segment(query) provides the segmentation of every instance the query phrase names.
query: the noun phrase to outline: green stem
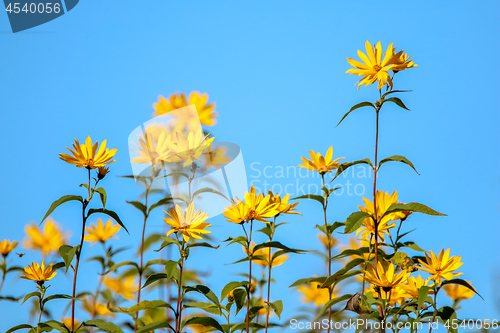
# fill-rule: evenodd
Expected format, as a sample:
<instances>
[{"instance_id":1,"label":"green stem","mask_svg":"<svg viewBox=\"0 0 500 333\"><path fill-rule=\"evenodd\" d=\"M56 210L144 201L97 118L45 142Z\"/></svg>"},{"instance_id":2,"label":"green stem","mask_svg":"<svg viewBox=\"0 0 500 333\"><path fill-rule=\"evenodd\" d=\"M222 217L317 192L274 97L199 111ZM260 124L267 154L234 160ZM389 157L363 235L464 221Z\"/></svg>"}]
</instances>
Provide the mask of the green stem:
<instances>
[{"instance_id":1,"label":"green stem","mask_svg":"<svg viewBox=\"0 0 500 333\"><path fill-rule=\"evenodd\" d=\"M177 333L181 333L182 313L182 301L183 297L182 288L182 281L184 262L185 254L184 256L185 246L185 241L183 240L182 242L182 246L179 248L180 252L181 259L179 275L178 287L177 306L176 330Z\"/></svg>"},{"instance_id":2,"label":"green stem","mask_svg":"<svg viewBox=\"0 0 500 333\"><path fill-rule=\"evenodd\" d=\"M249 328L250 303L251 293L250 293L252 282L252 255L250 247L251 245L251 241L253 225L253 220L251 220L250 223L250 229L248 238L247 243L247 251L249 255L249 279L247 289L247 304L246 325L246 333L250 333Z\"/></svg>"},{"instance_id":3,"label":"green stem","mask_svg":"<svg viewBox=\"0 0 500 333\"><path fill-rule=\"evenodd\" d=\"M327 243L328 255L328 276L332 276L331 269L332 264L331 241L331 235L328 231L327 215L328 199L328 194L325 199L325 204L324 202L323 208L325 227L325 232L326 230L328 245ZM331 308L329 308L328 313L328 328L327 332L329 333L331 329L331 324L330 326L331 318ZM333 291L331 287L328 288L329 294L329 300L331 300ZM321 174L322 178L322 188L325 188L325 183L324 174Z\"/></svg>"},{"instance_id":4,"label":"green stem","mask_svg":"<svg viewBox=\"0 0 500 333\"><path fill-rule=\"evenodd\" d=\"M270 305L269 307L270 299L271 280L272 260L272 253L271 248L269 248L268 269L269 270L268 275L267 305L268 307L266 313L265 333L267 333L268 329L268 325L270 313ZM271 232L270 233L269 240L272 241L274 234L275 229L276 215L272 223L270 223L270 228Z\"/></svg>"},{"instance_id":5,"label":"green stem","mask_svg":"<svg viewBox=\"0 0 500 333\"><path fill-rule=\"evenodd\" d=\"M435 321L437 314L437 295L439 290L435 287L437 286L436 281L434 281L434 302L433 306L434 308L432 320L431 320L429 333L432 333L432 326L434 321Z\"/></svg>"},{"instance_id":6,"label":"green stem","mask_svg":"<svg viewBox=\"0 0 500 333\"><path fill-rule=\"evenodd\" d=\"M39 315L37 325L37 333L41 332L40 331L40 324L41 318L43 311L44 306L43 301L46 289L46 288L42 287L44 286L39 286L39 288L41 292L41 296L39 299L40 312Z\"/></svg>"}]
</instances>

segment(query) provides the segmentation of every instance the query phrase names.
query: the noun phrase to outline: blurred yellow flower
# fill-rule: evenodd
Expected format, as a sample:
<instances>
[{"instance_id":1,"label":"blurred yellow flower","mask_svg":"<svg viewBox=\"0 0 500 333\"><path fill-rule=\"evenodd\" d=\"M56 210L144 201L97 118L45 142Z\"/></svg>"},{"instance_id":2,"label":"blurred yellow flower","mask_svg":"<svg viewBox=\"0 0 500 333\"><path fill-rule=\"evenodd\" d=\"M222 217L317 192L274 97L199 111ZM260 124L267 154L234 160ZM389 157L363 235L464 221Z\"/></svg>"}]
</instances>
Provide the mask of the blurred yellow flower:
<instances>
[{"instance_id":1,"label":"blurred yellow flower","mask_svg":"<svg viewBox=\"0 0 500 333\"><path fill-rule=\"evenodd\" d=\"M16 248L19 243L18 241L12 241L5 239L2 241L0 241L0 254L1 254L5 257Z\"/></svg>"},{"instance_id":2,"label":"blurred yellow flower","mask_svg":"<svg viewBox=\"0 0 500 333\"><path fill-rule=\"evenodd\" d=\"M393 52L394 48L392 43L389 45L385 54L382 52L381 42L378 42L374 48L367 40L365 46L366 50L366 54L359 50L358 51L358 55L363 62L363 63L347 57L348 62L354 67L346 71L346 73L359 75L364 77L358 81L358 89L363 84L367 86L373 83L378 80L378 89L380 89L388 83L391 90L393 86L391 75L387 72L398 66L392 63L393 59Z\"/></svg>"},{"instance_id":3,"label":"blurred yellow flower","mask_svg":"<svg viewBox=\"0 0 500 333\"><path fill-rule=\"evenodd\" d=\"M24 271L21 272L25 275L20 277L29 280L35 281L39 284L43 284L43 282L50 280L57 274L54 269L52 264L46 267L43 259L41 265L37 263L32 262L32 265L28 265L28 267L24 267Z\"/></svg>"},{"instance_id":4,"label":"blurred yellow flower","mask_svg":"<svg viewBox=\"0 0 500 333\"><path fill-rule=\"evenodd\" d=\"M366 207L358 206L360 211L372 214L374 214L374 218L383 216L384 214L391 205L398 203L398 195L396 191L389 195L388 192L378 191L377 189L376 196L376 202L377 208L375 213L374 205L368 198L362 197ZM396 223L389 224L389 222L406 217L406 214L402 212L394 212L384 216L382 219L378 218L379 222L378 227L378 238L383 241L385 238L384 234L389 235L388 230L395 227ZM363 222L363 226L356 231L356 236L362 232L361 238L368 239L370 234L375 235L375 224L372 217L367 217Z\"/></svg>"},{"instance_id":5,"label":"blurred yellow flower","mask_svg":"<svg viewBox=\"0 0 500 333\"><path fill-rule=\"evenodd\" d=\"M341 248L342 251L349 249L355 249L353 250L359 249L363 247L368 247L369 249L370 245L369 242L365 240L359 240L352 236L348 238L348 245ZM367 253L363 253L363 256L355 254L349 257L352 259L359 258L361 258L368 260L369 258L369 252ZM373 252L372 254L372 258L374 256Z\"/></svg>"},{"instance_id":6,"label":"blurred yellow flower","mask_svg":"<svg viewBox=\"0 0 500 333\"><path fill-rule=\"evenodd\" d=\"M109 318L114 318L115 314L109 310L109 308L104 304L97 301L95 303L92 297L84 297L81 304L82 304L82 309L92 316L94 316L104 318L108 317Z\"/></svg>"},{"instance_id":7,"label":"blurred yellow flower","mask_svg":"<svg viewBox=\"0 0 500 333\"><path fill-rule=\"evenodd\" d=\"M245 221L248 214L248 208L243 201L236 201L233 199L231 199L231 205L226 207L224 212L223 213L223 214L227 219L228 222L231 222L239 224L243 223Z\"/></svg>"},{"instance_id":8,"label":"blurred yellow flower","mask_svg":"<svg viewBox=\"0 0 500 333\"><path fill-rule=\"evenodd\" d=\"M99 242L103 243L112 238L120 230L120 226L118 224L114 224L110 218L104 225L100 217L97 221L97 224L91 223L90 227L86 227L87 234L84 239L85 241L94 243Z\"/></svg>"},{"instance_id":9,"label":"blurred yellow flower","mask_svg":"<svg viewBox=\"0 0 500 333\"><path fill-rule=\"evenodd\" d=\"M390 290L391 291L385 291L381 289L380 290L381 298L387 300L390 296L390 300L389 305L391 306L395 306L397 302L401 305L408 299L410 298L405 289L398 285ZM370 288L365 291L366 293L370 292L372 293L374 298L380 298L379 294L374 287Z\"/></svg>"},{"instance_id":10,"label":"blurred yellow flower","mask_svg":"<svg viewBox=\"0 0 500 333\"><path fill-rule=\"evenodd\" d=\"M395 273L395 268L393 264L379 261L376 268L371 264L369 268L365 273L365 280L371 284L379 287L383 290L388 292L393 288L402 284L406 281L409 275L406 271L402 271L398 273Z\"/></svg>"},{"instance_id":11,"label":"blurred yellow flower","mask_svg":"<svg viewBox=\"0 0 500 333\"><path fill-rule=\"evenodd\" d=\"M184 161L183 168L191 164L196 160L203 162L200 158L201 154L207 149L215 138L213 137L209 139L208 138L210 134L204 135L203 131L199 130L196 132L189 132L187 136L186 136L180 132L175 132L174 144L170 146L170 148L176 156L173 156L174 160L176 158L180 160Z\"/></svg>"},{"instance_id":12,"label":"blurred yellow flower","mask_svg":"<svg viewBox=\"0 0 500 333\"><path fill-rule=\"evenodd\" d=\"M256 190L253 184L249 192L245 192L244 202L248 210L246 218L247 221L253 220L257 220L263 222L269 223L270 222L264 219L268 218L273 217L280 213L276 204L270 204L270 195L265 196L264 198L263 194L256 194Z\"/></svg>"},{"instance_id":13,"label":"blurred yellow flower","mask_svg":"<svg viewBox=\"0 0 500 333\"><path fill-rule=\"evenodd\" d=\"M167 234L167 236L174 232L181 232L185 241L188 242L191 237L198 239L203 239L198 234L212 233L204 228L211 227L210 223L203 223L208 217L206 213L199 210L195 212L195 207L192 201L184 213L178 204L175 205L175 209L172 207L169 208L169 212L163 211L165 213L169 216L164 218L165 222L173 227Z\"/></svg>"},{"instance_id":14,"label":"blurred yellow flower","mask_svg":"<svg viewBox=\"0 0 500 333\"><path fill-rule=\"evenodd\" d=\"M461 256L456 257L454 256L450 256L450 249L446 250L442 249L437 257L432 251L429 251L430 255L426 252L426 261L419 260L423 267L416 267L419 269L429 273L432 276L427 279L427 281L434 279L437 284L441 284L442 280L450 280L464 273L452 273L464 264L461 261Z\"/></svg>"},{"instance_id":15,"label":"blurred yellow flower","mask_svg":"<svg viewBox=\"0 0 500 333\"><path fill-rule=\"evenodd\" d=\"M112 291L117 295L121 296L126 299L130 300L134 299L134 295L138 289L138 284L134 281L136 281L135 277L131 276L124 278L119 278L105 277L103 281L104 286L105 286Z\"/></svg>"},{"instance_id":16,"label":"blurred yellow flower","mask_svg":"<svg viewBox=\"0 0 500 333\"><path fill-rule=\"evenodd\" d=\"M297 290L302 294L301 303L314 303L316 307L322 306L327 303L330 299L329 293L327 288L319 288L321 284L316 282L314 282L306 285L297 287ZM338 297L336 293L332 293L332 298Z\"/></svg>"},{"instance_id":17,"label":"blurred yellow flower","mask_svg":"<svg viewBox=\"0 0 500 333\"><path fill-rule=\"evenodd\" d=\"M44 225L43 233L38 226L34 224L25 226L25 230L27 237L23 242L23 247L27 249L33 249L42 252L42 256L46 256L53 253L58 253L59 248L67 242L67 235L62 233L58 225L52 218L48 218Z\"/></svg>"},{"instance_id":18,"label":"blurred yellow flower","mask_svg":"<svg viewBox=\"0 0 500 333\"><path fill-rule=\"evenodd\" d=\"M200 95L200 92L195 91L190 93L189 98L189 103L188 105L185 93L175 93L170 95L168 100L163 96L158 96L158 102L153 104L154 111L153 117L164 114L177 109L191 105L195 105L198 115L199 121L203 125L208 126L212 126L216 124L216 118L218 114L215 110L215 102L208 103L208 94L204 93ZM186 123L190 124L190 119L181 119ZM183 126L183 124L179 124L179 126ZM198 122L197 118L195 122Z\"/></svg>"},{"instance_id":19,"label":"blurred yellow flower","mask_svg":"<svg viewBox=\"0 0 500 333\"><path fill-rule=\"evenodd\" d=\"M276 210L278 210L279 214L283 213L284 214L295 214L302 215L301 213L294 210L295 207L299 204L298 202L293 204L288 204L289 196L291 195L287 194L286 194L284 198L281 198L279 194L274 195L272 191L270 189L268 193L270 197L269 202L271 204L275 204L276 206Z\"/></svg>"},{"instance_id":20,"label":"blurred yellow flower","mask_svg":"<svg viewBox=\"0 0 500 333\"><path fill-rule=\"evenodd\" d=\"M231 160L231 158L225 154L227 153L227 147L219 147L215 149L213 149L209 147L206 151L202 153L203 162L203 166L206 168L212 168L210 167L216 168L227 165Z\"/></svg>"},{"instance_id":21,"label":"blurred yellow flower","mask_svg":"<svg viewBox=\"0 0 500 333\"><path fill-rule=\"evenodd\" d=\"M253 250L256 245L253 241L250 247L250 250L253 254L253 256L260 256L264 258L266 260L257 259L253 259L252 262L260 266L264 267L268 267L268 261L277 251L273 253L272 252L270 247L263 248L259 249L256 251ZM287 255L281 255L277 257L272 261L272 267L276 267L281 265L290 257ZM246 251L245 247L243 247L244 252L248 255Z\"/></svg>"},{"instance_id":22,"label":"blurred yellow flower","mask_svg":"<svg viewBox=\"0 0 500 333\"><path fill-rule=\"evenodd\" d=\"M153 168L165 161L173 154L170 149L172 145L171 136L167 131L165 127L156 124L152 124L146 128L142 136L138 135L139 145L134 142L131 143L136 146L139 150L132 150L133 152L138 154L138 156L131 159L132 163L152 165Z\"/></svg>"},{"instance_id":23,"label":"blurred yellow flower","mask_svg":"<svg viewBox=\"0 0 500 333\"><path fill-rule=\"evenodd\" d=\"M73 156L62 153L59 154L60 158L67 163L75 165L80 168L95 169L106 165L116 161L112 159L118 149L109 150L106 146L107 139L103 141L99 149L98 148L98 142L92 143L91 137L87 136L85 144L81 144L74 138L75 142L73 145L73 150L67 147L66 148L71 152Z\"/></svg>"},{"instance_id":24,"label":"blurred yellow flower","mask_svg":"<svg viewBox=\"0 0 500 333\"><path fill-rule=\"evenodd\" d=\"M462 285L456 284L446 284L443 288L448 296L454 301L458 301L472 298L474 295L474 291ZM466 281L470 284L472 282L468 281Z\"/></svg>"},{"instance_id":25,"label":"blurred yellow flower","mask_svg":"<svg viewBox=\"0 0 500 333\"><path fill-rule=\"evenodd\" d=\"M426 286L427 286L428 282L423 279L420 274L416 278L412 276L407 279L406 284L402 285L402 289L403 287L409 295L410 296L415 299L418 299L418 293L421 287ZM433 294L433 291L430 291L429 294Z\"/></svg>"},{"instance_id":26,"label":"blurred yellow flower","mask_svg":"<svg viewBox=\"0 0 500 333\"><path fill-rule=\"evenodd\" d=\"M341 163L336 163L340 160L346 158L344 157L338 158L332 161L333 155L333 145L327 151L327 152L324 158L320 153L316 153L312 150L308 153L310 153L311 160L301 157L303 164L298 165L298 166L309 170L316 171L323 175L332 170L338 169Z\"/></svg>"},{"instance_id":27,"label":"blurred yellow flower","mask_svg":"<svg viewBox=\"0 0 500 333\"><path fill-rule=\"evenodd\" d=\"M71 317L65 317L61 319L61 321L67 328L71 328L71 326L72 322ZM79 321L75 319L74 321L74 325L75 329L79 327L80 326L80 322ZM79 332L80 330L76 331Z\"/></svg>"},{"instance_id":28,"label":"blurred yellow flower","mask_svg":"<svg viewBox=\"0 0 500 333\"><path fill-rule=\"evenodd\" d=\"M332 248L336 246L338 242L338 241L335 237L331 236L330 241L328 241L328 236L323 233L318 233L317 237L321 244L326 248L328 248L329 245Z\"/></svg>"}]
</instances>

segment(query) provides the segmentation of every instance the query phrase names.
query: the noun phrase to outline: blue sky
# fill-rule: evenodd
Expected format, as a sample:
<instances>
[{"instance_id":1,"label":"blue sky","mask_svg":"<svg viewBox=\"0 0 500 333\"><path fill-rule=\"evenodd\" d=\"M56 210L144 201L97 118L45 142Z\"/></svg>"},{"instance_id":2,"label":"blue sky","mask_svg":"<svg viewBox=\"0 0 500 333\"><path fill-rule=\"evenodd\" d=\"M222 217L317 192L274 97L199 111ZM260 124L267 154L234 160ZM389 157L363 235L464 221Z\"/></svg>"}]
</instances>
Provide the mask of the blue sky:
<instances>
[{"instance_id":1,"label":"blue sky","mask_svg":"<svg viewBox=\"0 0 500 333\"><path fill-rule=\"evenodd\" d=\"M25 223L40 221L52 201L67 193L84 194L77 185L85 181L85 172L60 161L57 155L76 138L82 141L88 135L118 149L111 176L130 174L127 140L130 131L150 119L156 97L180 91L206 91L217 104L218 124L211 130L217 140L237 143L242 149L249 181L267 181L271 184L296 184L295 178L259 177L254 169L271 171L297 165L310 149L324 153L333 144L335 156L355 160L373 156L375 115L369 109L360 109L348 117L338 128L334 126L353 104L377 98L376 86L356 89L357 78L343 73L349 68L346 57L356 57L356 49L363 49L365 41L382 41L384 48L391 42L412 55L418 67L397 75L394 88L414 90L401 96L411 112L389 105L381 112L380 157L402 154L413 162L421 176L402 164L387 164L380 173L379 190L398 191L400 201L425 203L448 217L411 216L406 230L417 228L412 237L422 248L436 252L443 247L462 257L464 278L471 281L485 299L477 297L463 303L462 316L489 319L499 316L499 248L496 244L499 232L499 83L499 2L444 1L403 6L398 2L342 2L318 1L311 3L283 1L223 2L123 1L81 2L71 12L47 24L12 35L6 13L0 15L0 61L0 116L3 157L0 199L2 238L23 239ZM120 242L138 244L142 216L124 201L135 199L139 191L130 181L108 176L104 184L109 196L108 206L119 213L132 235L120 231ZM282 282L276 286L274 299L284 299L286 317L292 317L300 296L286 287L297 279L322 273L321 260L302 254L276 269L276 278ZM321 211L315 202L303 202L298 206L304 217L290 217L276 238L289 246L306 249L318 248L315 225L321 221ZM246 270L246 266L225 266L238 258L239 249L222 247L215 251L202 249L193 254L190 264L211 271L210 285L216 290L232 279L228 274ZM361 196L344 194L333 199L329 220L342 221L362 203ZM52 217L72 232L72 245L79 241L78 205L68 204L55 212ZM0 301L0 309L8 321L0 321L0 332L27 319L17 305ZM241 233L220 216L211 219L213 235L219 240ZM2 293L17 294L34 286L27 281L9 278ZM94 289L95 282L91 263L79 283L79 290ZM53 292L70 292L69 276L54 279ZM371 179L346 177L340 180L345 187L347 181L365 186L368 196ZM148 232L163 230L161 214L152 217ZM40 258L28 250L26 256L15 261L19 266ZM87 251L89 256L99 251L97 245Z\"/></svg>"}]
</instances>

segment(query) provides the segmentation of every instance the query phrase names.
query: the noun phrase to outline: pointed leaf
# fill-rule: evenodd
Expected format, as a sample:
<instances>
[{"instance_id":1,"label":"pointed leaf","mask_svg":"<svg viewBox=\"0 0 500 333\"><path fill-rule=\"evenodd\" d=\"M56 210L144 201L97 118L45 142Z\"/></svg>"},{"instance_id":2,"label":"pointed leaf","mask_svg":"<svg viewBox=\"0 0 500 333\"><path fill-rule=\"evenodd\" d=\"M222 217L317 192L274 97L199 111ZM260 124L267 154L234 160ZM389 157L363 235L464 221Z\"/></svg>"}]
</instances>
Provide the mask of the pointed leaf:
<instances>
[{"instance_id":1,"label":"pointed leaf","mask_svg":"<svg viewBox=\"0 0 500 333\"><path fill-rule=\"evenodd\" d=\"M393 161L400 162L404 163L408 165L419 175L420 175L417 171L414 166L406 157L399 155L394 155L380 161L378 168L380 169L380 166L387 162Z\"/></svg>"},{"instance_id":2,"label":"pointed leaf","mask_svg":"<svg viewBox=\"0 0 500 333\"><path fill-rule=\"evenodd\" d=\"M393 212L402 211L409 211L427 214L428 215L442 216L446 216L446 215L438 212L424 205L419 203L411 202L412 203L404 204L402 203L394 204L389 207L381 218Z\"/></svg>"},{"instance_id":3,"label":"pointed leaf","mask_svg":"<svg viewBox=\"0 0 500 333\"><path fill-rule=\"evenodd\" d=\"M409 111L410 111L404 104L400 98L396 97L394 97L387 99L383 100L383 102L390 102L394 103L400 107L405 109Z\"/></svg>"},{"instance_id":4,"label":"pointed leaf","mask_svg":"<svg viewBox=\"0 0 500 333\"><path fill-rule=\"evenodd\" d=\"M33 329L35 328L30 325L26 324L22 324L13 327L6 331L6 333L10 333L14 332L18 330L25 329Z\"/></svg>"},{"instance_id":5,"label":"pointed leaf","mask_svg":"<svg viewBox=\"0 0 500 333\"><path fill-rule=\"evenodd\" d=\"M158 202L157 202L153 204L149 207L148 214L154 209L161 206L173 204L173 199L171 196L160 199Z\"/></svg>"},{"instance_id":6,"label":"pointed leaf","mask_svg":"<svg viewBox=\"0 0 500 333\"><path fill-rule=\"evenodd\" d=\"M147 207L142 203L138 201L127 201L125 202L133 206L142 212L144 216L147 216Z\"/></svg>"},{"instance_id":7,"label":"pointed leaf","mask_svg":"<svg viewBox=\"0 0 500 333\"><path fill-rule=\"evenodd\" d=\"M294 287L313 282L323 283L327 278L325 277L313 277L309 278L306 278L300 279L294 282L293 284L289 286L289 288Z\"/></svg>"},{"instance_id":8,"label":"pointed leaf","mask_svg":"<svg viewBox=\"0 0 500 333\"><path fill-rule=\"evenodd\" d=\"M187 326L193 324L202 325L208 327L212 327L219 331L224 332L224 330L220 324L213 318L209 317L192 317L186 321L183 326Z\"/></svg>"},{"instance_id":9,"label":"pointed leaf","mask_svg":"<svg viewBox=\"0 0 500 333\"><path fill-rule=\"evenodd\" d=\"M23 304L29 299L32 297L37 296L35 297L41 298L41 293L37 291L38 292L33 292L26 295L23 300L22 304Z\"/></svg>"},{"instance_id":10,"label":"pointed leaf","mask_svg":"<svg viewBox=\"0 0 500 333\"><path fill-rule=\"evenodd\" d=\"M113 218L121 227L125 229L127 233L129 233L128 231L120 219L116 212L110 210L104 209L89 209L87 217L88 217L93 214L98 213L106 214L107 215Z\"/></svg>"},{"instance_id":11,"label":"pointed leaf","mask_svg":"<svg viewBox=\"0 0 500 333\"><path fill-rule=\"evenodd\" d=\"M345 223L345 227L344 232L346 234L351 233L355 231L359 228L360 228L363 223L363 221L367 218L373 216L368 213L359 211L360 212L355 212L350 215L347 219Z\"/></svg>"},{"instance_id":12,"label":"pointed leaf","mask_svg":"<svg viewBox=\"0 0 500 333\"><path fill-rule=\"evenodd\" d=\"M306 199L310 199L315 200L321 203L324 208L325 202L325 198L324 200L323 196L311 194L307 194L309 195L305 195L293 198L290 200Z\"/></svg>"},{"instance_id":13,"label":"pointed leaf","mask_svg":"<svg viewBox=\"0 0 500 333\"><path fill-rule=\"evenodd\" d=\"M325 313L334 305L342 301L346 300L351 299L353 295L349 294L347 294L336 298L334 298L328 301L319 312L319 313L314 320L315 321L321 316Z\"/></svg>"},{"instance_id":14,"label":"pointed leaf","mask_svg":"<svg viewBox=\"0 0 500 333\"><path fill-rule=\"evenodd\" d=\"M107 195L105 189L101 187L98 188L94 191L97 192L98 192L100 196L101 202L103 206L104 209L106 204L107 199Z\"/></svg>"},{"instance_id":15,"label":"pointed leaf","mask_svg":"<svg viewBox=\"0 0 500 333\"><path fill-rule=\"evenodd\" d=\"M159 280L163 279L167 279L168 277L166 273L153 273L155 274L151 274L147 279L142 288L144 288Z\"/></svg>"},{"instance_id":16,"label":"pointed leaf","mask_svg":"<svg viewBox=\"0 0 500 333\"><path fill-rule=\"evenodd\" d=\"M66 195L57 200L52 203L49 209L45 215L40 223L40 226L49 215L60 205L67 202L72 201L78 201L82 203L83 205L83 199L81 196L71 195Z\"/></svg>"},{"instance_id":17,"label":"pointed leaf","mask_svg":"<svg viewBox=\"0 0 500 333\"><path fill-rule=\"evenodd\" d=\"M336 126L336 127L353 111L359 108L364 107L370 106L374 108L376 111L376 107L373 103L367 102L362 102L357 104L352 107L351 108L342 118Z\"/></svg>"},{"instance_id":18,"label":"pointed leaf","mask_svg":"<svg viewBox=\"0 0 500 333\"><path fill-rule=\"evenodd\" d=\"M293 249L289 248L279 242L275 241L270 241L272 242L267 242L256 245L253 249L253 252L257 251L260 249L269 247L270 248L277 248L285 251L291 253L300 253L307 252L303 250Z\"/></svg>"},{"instance_id":19,"label":"pointed leaf","mask_svg":"<svg viewBox=\"0 0 500 333\"><path fill-rule=\"evenodd\" d=\"M111 322L105 322L104 320L100 319L93 319L95 320L91 320L84 322L84 326L87 326L96 327L106 332L111 333L123 333L123 331L117 326L113 323Z\"/></svg>"},{"instance_id":20,"label":"pointed leaf","mask_svg":"<svg viewBox=\"0 0 500 333\"><path fill-rule=\"evenodd\" d=\"M223 301L227 296L229 292L239 287L245 287L248 285L248 281L242 281L240 282L234 281L229 283L222 289L221 296L220 300Z\"/></svg>"},{"instance_id":21,"label":"pointed leaf","mask_svg":"<svg viewBox=\"0 0 500 333\"><path fill-rule=\"evenodd\" d=\"M341 164L338 168L336 173L334 177L330 182L331 183L332 182L346 170L351 167L358 164L366 164L372 167L373 169L373 166L370 160L371 159L366 158L366 159L359 160L351 162L346 162Z\"/></svg>"},{"instance_id":22,"label":"pointed leaf","mask_svg":"<svg viewBox=\"0 0 500 333\"><path fill-rule=\"evenodd\" d=\"M443 282L442 283L440 287L440 288L445 285L448 284L458 284L464 286L469 289L471 290L481 298L484 300L484 299L467 281L460 279L453 279L451 280L447 280Z\"/></svg>"},{"instance_id":23,"label":"pointed leaf","mask_svg":"<svg viewBox=\"0 0 500 333\"><path fill-rule=\"evenodd\" d=\"M211 188L205 187L206 188L202 188L194 192L192 196L194 198L198 195L202 194L203 193L213 193L218 195L224 198L229 201L229 199L223 194L218 191L215 190Z\"/></svg>"}]
</instances>

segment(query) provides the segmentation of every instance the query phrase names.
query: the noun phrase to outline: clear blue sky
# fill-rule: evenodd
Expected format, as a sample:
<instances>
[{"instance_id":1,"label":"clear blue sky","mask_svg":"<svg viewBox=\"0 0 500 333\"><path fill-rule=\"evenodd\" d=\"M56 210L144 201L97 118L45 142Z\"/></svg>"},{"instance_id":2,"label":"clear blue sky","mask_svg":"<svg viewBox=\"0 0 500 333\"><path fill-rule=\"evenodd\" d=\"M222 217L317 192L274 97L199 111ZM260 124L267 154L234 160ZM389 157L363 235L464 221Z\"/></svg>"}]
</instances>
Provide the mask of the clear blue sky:
<instances>
[{"instance_id":1,"label":"clear blue sky","mask_svg":"<svg viewBox=\"0 0 500 333\"><path fill-rule=\"evenodd\" d=\"M63 195L82 192L77 186L85 180L85 172L60 161L57 155L76 138L82 141L88 135L119 149L110 175L104 182L109 198L108 207L117 211L132 234L120 233L120 243L138 244L142 216L124 201L135 199L138 191L131 182L113 176L131 174L127 138L132 130L150 118L157 97L179 91L203 91L217 104L218 124L211 130L219 141L236 142L242 149L249 181L254 180L258 169L296 166L310 149L323 152L332 144L336 156L354 160L373 156L374 134L374 114L365 108L354 113L339 127L334 127L351 105L376 98L376 87L355 89L356 77L343 74L349 67L345 57L355 57L366 41L382 41L384 48L392 42L412 55L419 67L397 75L395 88L414 90L402 97L411 112L388 105L381 115L380 157L401 154L413 161L421 176L402 164L387 165L380 173L379 188L391 192L397 189L401 202L421 202L449 215L445 217L412 216L406 228L417 228L412 237L422 248L435 251L450 247L453 255L462 255L464 275L486 299L475 298L463 303L462 317L489 319L499 316L499 157L499 2L443 1L403 5L399 2L316 2L280 1L224 2L116 1L81 1L71 12L53 21L22 33L11 34L6 13L0 15L0 114L2 151L0 205L1 238L23 239L25 223L40 220L52 201ZM297 279L323 273L320 260L308 255L296 256L274 271L281 283L274 288L274 299L284 299L286 318L293 316L300 296L286 287ZM315 224L321 222L321 212L316 202L299 204L303 217L291 217L276 238L289 246L306 249L317 248ZM212 272L208 283L216 290L237 277L228 277L229 273L246 270L246 266L224 266L240 258L239 249L221 247L218 251L197 250L188 263ZM328 218L341 222L363 202L360 196L344 194L335 198ZM69 203L52 214L54 219L73 232L72 245L79 241L78 205ZM0 331L24 322L26 306L0 301L1 320ZM241 233L220 216L211 219L213 235L219 240ZM97 266L90 265L79 281L79 290L94 289ZM16 294L34 286L26 280L9 279L2 293ZM70 278L55 277L51 292L70 292ZM164 226L160 214L152 216L148 232L161 231ZM295 184L295 178L257 178L273 184ZM29 250L25 257L14 261L21 266L39 258ZM368 193L371 180L346 178L340 181L365 185ZM85 249L84 256L98 253L99 246Z\"/></svg>"}]
</instances>

